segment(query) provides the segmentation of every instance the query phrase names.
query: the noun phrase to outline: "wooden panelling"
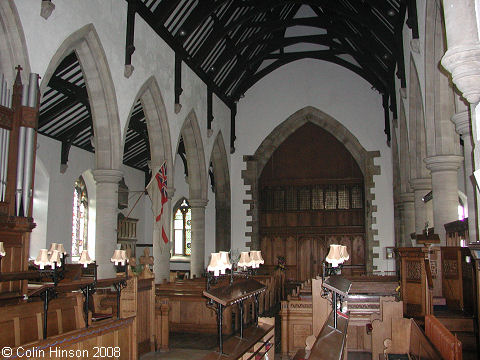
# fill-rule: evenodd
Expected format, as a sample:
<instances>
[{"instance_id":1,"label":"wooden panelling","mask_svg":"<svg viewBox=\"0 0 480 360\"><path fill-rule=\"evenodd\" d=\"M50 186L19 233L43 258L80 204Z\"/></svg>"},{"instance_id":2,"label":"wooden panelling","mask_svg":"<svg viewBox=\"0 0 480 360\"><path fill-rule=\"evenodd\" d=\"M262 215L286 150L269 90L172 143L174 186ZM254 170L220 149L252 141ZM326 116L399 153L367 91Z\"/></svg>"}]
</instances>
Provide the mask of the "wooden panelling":
<instances>
[{"instance_id":1,"label":"wooden panelling","mask_svg":"<svg viewBox=\"0 0 480 360\"><path fill-rule=\"evenodd\" d=\"M65 334L52 337L45 340L33 342L18 349L18 354L33 360L48 359L67 359L71 358L80 359L107 358L113 358L123 360L137 360L136 334L135 329L135 317L131 318L116 320L108 320L97 325L92 326L87 329L76 330ZM17 348L14 348L12 353L17 354Z\"/></svg>"}]
</instances>

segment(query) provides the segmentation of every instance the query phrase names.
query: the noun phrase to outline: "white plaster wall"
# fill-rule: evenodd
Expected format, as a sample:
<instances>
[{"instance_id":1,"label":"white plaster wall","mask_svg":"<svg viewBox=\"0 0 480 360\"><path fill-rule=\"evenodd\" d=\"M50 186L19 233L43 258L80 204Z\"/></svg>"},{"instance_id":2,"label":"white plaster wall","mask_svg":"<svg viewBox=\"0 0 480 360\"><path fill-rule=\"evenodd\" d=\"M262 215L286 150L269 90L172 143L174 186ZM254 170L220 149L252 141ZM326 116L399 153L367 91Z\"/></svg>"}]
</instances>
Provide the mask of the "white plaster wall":
<instances>
[{"instance_id":1,"label":"white plaster wall","mask_svg":"<svg viewBox=\"0 0 480 360\"><path fill-rule=\"evenodd\" d=\"M123 76L124 68L125 34L127 2L115 0L67 0L54 3L57 7L47 21L39 16L40 4L34 0L16 0L15 2L25 34L27 47L33 72L39 73L42 78L49 64L50 60L64 40L70 35L87 24L93 23L104 50L113 80L123 139L130 111L139 89L152 74L157 81L165 104L170 133L172 151L174 155L183 123L188 113L193 109L199 122L206 159L209 158L217 132L221 130L226 140L230 136L230 111L215 95L213 99L214 120L212 124L213 136L207 138L207 86L184 63L182 69L182 87L184 91L181 97L182 110L178 114L174 114L174 53L137 14L135 28L135 44L136 50L131 60L135 68L133 75L128 79ZM70 188L79 169L95 169L95 162L93 154L77 155L78 149L72 149L67 173L59 176L60 144L55 144L46 139L50 147L49 156L56 158L46 160L48 172L51 176L50 189L55 189L55 203L49 202L47 236L38 236L49 239L59 238L70 239L67 230L71 221L66 219L71 212ZM139 242L152 243L152 226L151 205L148 199L141 201L130 216L139 218ZM130 173L121 167L125 172L127 185L131 188L138 188L143 182L143 174ZM211 217L213 201L207 207L207 221L214 221ZM212 228L207 226L206 240L212 239ZM181 190L182 185L177 185L169 180L169 185ZM120 149L114 149L115 152L123 152L123 140ZM174 179L174 173L170 172L170 176ZM74 176L71 169L76 169ZM69 184L64 189L62 184Z\"/></svg>"},{"instance_id":2,"label":"white plaster wall","mask_svg":"<svg viewBox=\"0 0 480 360\"><path fill-rule=\"evenodd\" d=\"M386 143L382 102L381 96L371 89L370 85L352 72L331 63L307 59L289 64L271 73L250 89L239 103L236 124L236 150L231 159L232 211L232 248L245 249L245 232L252 230L245 224L251 218L246 216L247 205L243 204L246 189L241 178L241 171L246 168L242 156L253 154L266 136L278 125L299 109L309 106L314 106L342 123L359 141L367 151L379 150L382 157L375 159L375 164L381 166L381 175L374 176L376 200L372 203L377 206L377 212L373 214L378 220L373 226L379 230L375 239L380 241L381 249L373 249L380 253L380 259L373 259L379 270L393 270L394 261L387 261L384 255L386 246L394 246L393 209L393 192L391 150Z\"/></svg>"},{"instance_id":3,"label":"white plaster wall","mask_svg":"<svg viewBox=\"0 0 480 360\"><path fill-rule=\"evenodd\" d=\"M39 135L38 139L33 216L37 225L32 232L32 238L30 250L30 257L36 256L40 248L49 247L52 242L63 243L67 252L71 255L71 236L73 189L74 183L81 174L84 178L89 198L88 230L89 236L89 254L94 260L95 236L95 230L96 186L91 172L94 162L94 154L75 147L70 148L67 172L60 174L60 163L61 143L45 136ZM122 166L126 184L131 191L144 189L144 177L142 172L126 166ZM145 237L145 213L144 209L145 197L144 195L131 213L129 217L138 218L137 237L141 243ZM126 215L131 211L139 193L130 194L129 207L121 211ZM150 232L150 244L151 242L151 230Z\"/></svg>"}]
</instances>

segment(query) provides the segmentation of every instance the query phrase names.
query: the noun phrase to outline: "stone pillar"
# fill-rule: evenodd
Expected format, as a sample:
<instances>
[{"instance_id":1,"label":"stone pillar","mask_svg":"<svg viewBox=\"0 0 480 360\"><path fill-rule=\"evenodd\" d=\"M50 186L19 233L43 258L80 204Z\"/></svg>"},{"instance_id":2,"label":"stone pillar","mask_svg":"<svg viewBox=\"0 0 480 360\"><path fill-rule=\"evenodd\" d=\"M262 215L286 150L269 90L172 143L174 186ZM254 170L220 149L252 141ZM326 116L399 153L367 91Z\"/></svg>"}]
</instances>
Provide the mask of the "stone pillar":
<instances>
[{"instance_id":1,"label":"stone pillar","mask_svg":"<svg viewBox=\"0 0 480 360\"><path fill-rule=\"evenodd\" d=\"M192 218L191 222L192 228L191 232L192 240L191 245L192 247L192 251L190 259L190 266L191 276L200 277L205 271L205 265L204 261L205 257L205 208L209 200L197 199L191 199L189 202L192 212Z\"/></svg>"},{"instance_id":2,"label":"stone pillar","mask_svg":"<svg viewBox=\"0 0 480 360\"><path fill-rule=\"evenodd\" d=\"M426 194L432 190L432 183L431 178L420 178L416 179L412 179L410 183L412 188L414 191L414 199L415 233L420 235L425 228L425 224L428 222L430 227L434 225L434 218L428 210L427 205L423 200L423 198Z\"/></svg>"},{"instance_id":3,"label":"stone pillar","mask_svg":"<svg viewBox=\"0 0 480 360\"><path fill-rule=\"evenodd\" d=\"M108 169L98 169L93 171L93 175L96 183L96 230L95 253L95 259L98 266L98 278L104 278L115 277L115 269L110 260L114 251L117 247L117 224L118 202L118 184L122 178L122 172L118 170Z\"/></svg>"},{"instance_id":4,"label":"stone pillar","mask_svg":"<svg viewBox=\"0 0 480 360\"><path fill-rule=\"evenodd\" d=\"M172 236L170 229L172 221L171 201L175 192L175 188L167 188L168 202L164 204L164 208L162 218L158 225L156 223L154 218L153 227L152 240L153 248L154 266L153 268L155 276L155 283L162 283L164 279L169 281L170 277L170 245L172 240ZM162 222L169 241L167 244L163 241L161 230Z\"/></svg>"},{"instance_id":5,"label":"stone pillar","mask_svg":"<svg viewBox=\"0 0 480 360\"><path fill-rule=\"evenodd\" d=\"M433 212L435 228L435 232L439 235L441 241L440 246L446 246L446 235L444 227L445 224L458 219L458 179L457 175L458 169L461 165L463 160L463 156L453 155L437 155L425 159L427 168L431 171L432 181L433 205Z\"/></svg>"},{"instance_id":6,"label":"stone pillar","mask_svg":"<svg viewBox=\"0 0 480 360\"><path fill-rule=\"evenodd\" d=\"M415 197L413 192L407 192L400 195L402 206L402 219L403 227L401 233L401 244L398 246L412 246L411 233L416 233L415 222Z\"/></svg>"},{"instance_id":7,"label":"stone pillar","mask_svg":"<svg viewBox=\"0 0 480 360\"><path fill-rule=\"evenodd\" d=\"M452 79L456 86L462 93L463 97L471 104L479 103L480 97L480 46L476 16L475 1L469 0L443 0L444 9L447 44L448 49L442 59L442 64L452 75Z\"/></svg>"},{"instance_id":8,"label":"stone pillar","mask_svg":"<svg viewBox=\"0 0 480 360\"><path fill-rule=\"evenodd\" d=\"M457 133L460 134L464 144L464 161L465 187L468 205L468 215L469 241L477 241L477 213L475 181L473 178L473 157L472 136L470 118L468 108L463 111L457 112L452 118L456 128Z\"/></svg>"}]
</instances>

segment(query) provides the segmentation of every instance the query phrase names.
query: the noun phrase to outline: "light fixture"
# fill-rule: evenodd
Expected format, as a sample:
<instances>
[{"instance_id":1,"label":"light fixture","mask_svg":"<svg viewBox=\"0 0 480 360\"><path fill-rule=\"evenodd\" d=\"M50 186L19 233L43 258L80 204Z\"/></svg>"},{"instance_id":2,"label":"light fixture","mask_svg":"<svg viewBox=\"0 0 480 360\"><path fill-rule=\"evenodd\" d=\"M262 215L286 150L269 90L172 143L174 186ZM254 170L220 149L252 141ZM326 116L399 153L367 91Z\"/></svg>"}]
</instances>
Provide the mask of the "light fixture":
<instances>
[{"instance_id":1,"label":"light fixture","mask_svg":"<svg viewBox=\"0 0 480 360\"><path fill-rule=\"evenodd\" d=\"M45 266L52 265L49 260L48 257L48 250L46 249L40 249L36 259L35 258L34 264L39 266L41 270L43 270Z\"/></svg>"},{"instance_id":2,"label":"light fixture","mask_svg":"<svg viewBox=\"0 0 480 360\"><path fill-rule=\"evenodd\" d=\"M251 260L248 252L241 252L239 261L238 262L238 266L244 268L244 270L248 267L252 266L252 262Z\"/></svg>"},{"instance_id":3,"label":"light fixture","mask_svg":"<svg viewBox=\"0 0 480 360\"><path fill-rule=\"evenodd\" d=\"M124 250L114 250L113 257L112 255L111 262L113 262L117 267L120 263L121 266L124 266L127 261L128 263L128 259L126 257L126 251Z\"/></svg>"},{"instance_id":4,"label":"light fixture","mask_svg":"<svg viewBox=\"0 0 480 360\"><path fill-rule=\"evenodd\" d=\"M52 252L49 260L52 267L58 267L61 265L61 261L60 254L58 250L53 250Z\"/></svg>"},{"instance_id":5,"label":"light fixture","mask_svg":"<svg viewBox=\"0 0 480 360\"><path fill-rule=\"evenodd\" d=\"M4 247L4 246L3 242L0 242L0 258L5 256L6 254Z\"/></svg>"},{"instance_id":6,"label":"light fixture","mask_svg":"<svg viewBox=\"0 0 480 360\"><path fill-rule=\"evenodd\" d=\"M225 251L221 251L219 252L220 258L220 262L221 266L220 271L221 274L225 274L227 268L228 269L232 270L232 265L229 258L229 252Z\"/></svg>"},{"instance_id":7,"label":"light fixture","mask_svg":"<svg viewBox=\"0 0 480 360\"><path fill-rule=\"evenodd\" d=\"M338 267L339 264L343 262L340 250L341 250L341 245L333 244L331 244L329 253L326 258L326 261L333 267Z\"/></svg>"},{"instance_id":8,"label":"light fixture","mask_svg":"<svg viewBox=\"0 0 480 360\"><path fill-rule=\"evenodd\" d=\"M87 268L87 265L93 263L93 262L89 256L88 252L87 250L83 250L81 254L80 258L78 261L78 263L83 265L84 268Z\"/></svg>"},{"instance_id":9,"label":"light fixture","mask_svg":"<svg viewBox=\"0 0 480 360\"><path fill-rule=\"evenodd\" d=\"M54 250L57 250L57 245L59 244L55 243L51 243L50 249L48 251L48 255L51 255Z\"/></svg>"},{"instance_id":10,"label":"light fixture","mask_svg":"<svg viewBox=\"0 0 480 360\"><path fill-rule=\"evenodd\" d=\"M345 247L343 244L340 249L340 255L342 259L342 263L349 260L349 256L346 245Z\"/></svg>"},{"instance_id":11,"label":"light fixture","mask_svg":"<svg viewBox=\"0 0 480 360\"><path fill-rule=\"evenodd\" d=\"M60 257L63 258L67 253L65 249L63 244L62 243L58 243L56 247L56 250L60 253Z\"/></svg>"},{"instance_id":12,"label":"light fixture","mask_svg":"<svg viewBox=\"0 0 480 360\"><path fill-rule=\"evenodd\" d=\"M252 263L252 267L255 268L259 268L260 264L264 264L264 261L261 255L261 251L259 250L253 250L251 251L250 252L250 258Z\"/></svg>"},{"instance_id":13,"label":"light fixture","mask_svg":"<svg viewBox=\"0 0 480 360\"><path fill-rule=\"evenodd\" d=\"M220 275L221 263L221 254L219 253L211 253L211 259L209 264L207 268L207 271L214 272L214 276L218 276Z\"/></svg>"}]
</instances>

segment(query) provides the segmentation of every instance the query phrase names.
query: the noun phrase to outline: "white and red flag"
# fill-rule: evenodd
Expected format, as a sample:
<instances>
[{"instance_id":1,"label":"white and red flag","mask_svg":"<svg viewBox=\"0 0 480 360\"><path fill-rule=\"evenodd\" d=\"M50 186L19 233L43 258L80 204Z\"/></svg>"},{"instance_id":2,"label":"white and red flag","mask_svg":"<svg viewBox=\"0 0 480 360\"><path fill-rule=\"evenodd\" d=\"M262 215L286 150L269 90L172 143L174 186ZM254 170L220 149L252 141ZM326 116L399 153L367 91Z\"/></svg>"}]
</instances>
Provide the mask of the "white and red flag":
<instances>
[{"instance_id":1,"label":"white and red flag","mask_svg":"<svg viewBox=\"0 0 480 360\"><path fill-rule=\"evenodd\" d=\"M168 201L167 186L167 166L165 161L159 169L152 178L150 182L146 188L150 196L152 203L152 208L154 212L156 223L160 222L163 212L163 208L164 204ZM162 229L161 231L162 237L165 243L168 243L168 239L162 223Z\"/></svg>"}]
</instances>

